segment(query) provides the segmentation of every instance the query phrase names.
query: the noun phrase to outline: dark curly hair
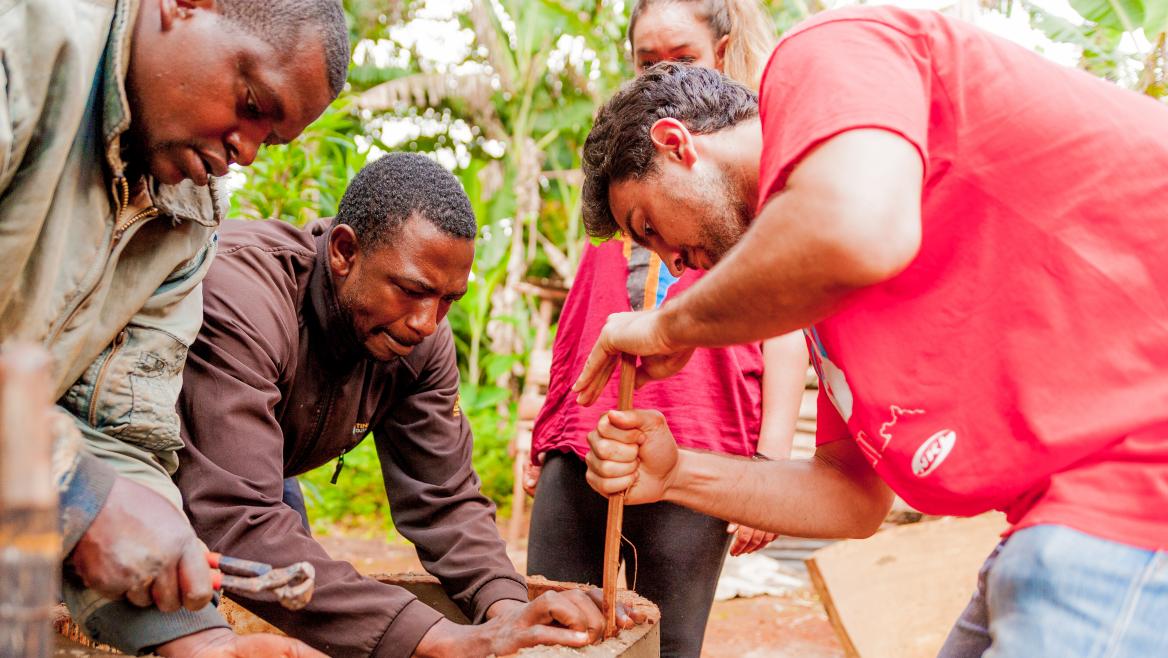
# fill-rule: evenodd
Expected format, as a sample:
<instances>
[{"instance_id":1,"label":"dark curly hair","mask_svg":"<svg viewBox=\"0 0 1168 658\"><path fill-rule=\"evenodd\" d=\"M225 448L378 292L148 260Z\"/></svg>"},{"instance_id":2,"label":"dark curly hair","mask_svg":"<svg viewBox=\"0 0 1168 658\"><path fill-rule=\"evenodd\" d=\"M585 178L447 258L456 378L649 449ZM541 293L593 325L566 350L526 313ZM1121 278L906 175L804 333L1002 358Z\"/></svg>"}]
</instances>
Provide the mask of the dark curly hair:
<instances>
[{"instance_id":1,"label":"dark curly hair","mask_svg":"<svg viewBox=\"0 0 1168 658\"><path fill-rule=\"evenodd\" d=\"M315 31L323 47L328 82L332 96L336 98L344 87L350 57L348 25L340 0L291 0L269 1L243 0L222 0L218 3L222 15L244 31L262 40L286 56L299 52L305 35Z\"/></svg>"},{"instance_id":2,"label":"dark curly hair","mask_svg":"<svg viewBox=\"0 0 1168 658\"><path fill-rule=\"evenodd\" d=\"M608 197L610 185L629 179L641 179L656 172L656 152L649 130L659 119L674 118L684 124L692 134L708 134L758 116L758 97L753 91L714 70L671 62L662 62L650 68L637 78L625 84L599 111L583 148L582 164L584 175L582 216L586 231L593 237L604 239L611 237L620 230L611 212Z\"/></svg>"},{"instance_id":3,"label":"dark curly hair","mask_svg":"<svg viewBox=\"0 0 1168 658\"><path fill-rule=\"evenodd\" d=\"M346 224L352 227L362 249L371 249L383 245L394 238L405 221L415 214L429 221L448 235L473 240L477 231L476 220L468 198L459 181L447 170L431 159L416 153L391 153L365 165L349 184L332 225Z\"/></svg>"}]
</instances>

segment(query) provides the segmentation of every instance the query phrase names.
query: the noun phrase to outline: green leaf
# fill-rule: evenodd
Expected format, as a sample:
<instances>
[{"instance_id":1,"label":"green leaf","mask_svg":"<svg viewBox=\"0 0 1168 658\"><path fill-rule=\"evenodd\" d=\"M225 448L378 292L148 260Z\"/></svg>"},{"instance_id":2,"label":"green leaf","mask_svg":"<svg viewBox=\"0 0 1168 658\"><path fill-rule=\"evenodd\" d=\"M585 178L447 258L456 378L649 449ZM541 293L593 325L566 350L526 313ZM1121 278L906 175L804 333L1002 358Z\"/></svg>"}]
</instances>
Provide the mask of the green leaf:
<instances>
[{"instance_id":1,"label":"green leaf","mask_svg":"<svg viewBox=\"0 0 1168 658\"><path fill-rule=\"evenodd\" d=\"M464 411L469 414L482 410L492 408L510 396L510 390L492 385L482 385L464 384L461 388L461 398L460 405Z\"/></svg>"},{"instance_id":2,"label":"green leaf","mask_svg":"<svg viewBox=\"0 0 1168 658\"><path fill-rule=\"evenodd\" d=\"M518 363L522 360L520 355L510 354L489 354L484 359L484 368L487 381L494 381L504 373L509 371Z\"/></svg>"},{"instance_id":3,"label":"green leaf","mask_svg":"<svg viewBox=\"0 0 1168 658\"><path fill-rule=\"evenodd\" d=\"M1088 20L1103 26L1124 31L1132 31L1144 25L1144 2L1140 0L1070 0L1071 6L1081 15ZM1151 0L1156 3L1164 0Z\"/></svg>"},{"instance_id":4,"label":"green leaf","mask_svg":"<svg viewBox=\"0 0 1168 658\"><path fill-rule=\"evenodd\" d=\"M1157 36L1163 32L1168 32L1168 0L1146 0L1145 5L1145 16L1143 24L1143 29L1149 41L1155 41Z\"/></svg>"}]
</instances>

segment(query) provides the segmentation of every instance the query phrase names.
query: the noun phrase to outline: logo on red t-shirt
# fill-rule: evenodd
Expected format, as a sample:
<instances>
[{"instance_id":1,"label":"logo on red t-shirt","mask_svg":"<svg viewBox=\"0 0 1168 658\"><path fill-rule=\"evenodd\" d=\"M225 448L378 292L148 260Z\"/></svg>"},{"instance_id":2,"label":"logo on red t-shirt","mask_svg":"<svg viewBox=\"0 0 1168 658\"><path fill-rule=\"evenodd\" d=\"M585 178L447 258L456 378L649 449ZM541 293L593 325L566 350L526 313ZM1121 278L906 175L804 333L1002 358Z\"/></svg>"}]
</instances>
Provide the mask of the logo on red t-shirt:
<instances>
[{"instance_id":1,"label":"logo on red t-shirt","mask_svg":"<svg viewBox=\"0 0 1168 658\"><path fill-rule=\"evenodd\" d=\"M917 449L912 461L912 470L915 475L920 478L926 477L938 467L950 453L956 441L956 434L951 430L941 430L930 437Z\"/></svg>"}]
</instances>

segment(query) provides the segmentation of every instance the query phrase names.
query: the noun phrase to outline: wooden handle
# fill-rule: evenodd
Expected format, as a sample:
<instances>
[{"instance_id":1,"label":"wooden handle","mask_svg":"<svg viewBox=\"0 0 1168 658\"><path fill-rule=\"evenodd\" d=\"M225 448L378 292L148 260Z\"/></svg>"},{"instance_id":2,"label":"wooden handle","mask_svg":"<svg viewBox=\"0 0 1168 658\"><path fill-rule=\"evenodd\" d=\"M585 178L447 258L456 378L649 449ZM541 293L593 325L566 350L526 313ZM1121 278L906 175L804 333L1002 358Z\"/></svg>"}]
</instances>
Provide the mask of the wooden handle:
<instances>
[{"instance_id":1,"label":"wooden handle","mask_svg":"<svg viewBox=\"0 0 1168 658\"><path fill-rule=\"evenodd\" d=\"M615 636L619 630L616 623L616 607L617 581L619 566L620 544L625 496L624 492L609 496L605 540L603 575L603 594L606 616L605 636L610 637ZM622 355L621 360L618 403L618 410L631 410L636 371L636 356Z\"/></svg>"},{"instance_id":2,"label":"wooden handle","mask_svg":"<svg viewBox=\"0 0 1168 658\"><path fill-rule=\"evenodd\" d=\"M52 466L51 410L53 398L49 355L39 346L32 344L7 344L0 353L0 547L4 548L0 562L0 656L46 657L54 654L50 623L59 590L58 576L61 570L57 507L57 493Z\"/></svg>"}]
</instances>

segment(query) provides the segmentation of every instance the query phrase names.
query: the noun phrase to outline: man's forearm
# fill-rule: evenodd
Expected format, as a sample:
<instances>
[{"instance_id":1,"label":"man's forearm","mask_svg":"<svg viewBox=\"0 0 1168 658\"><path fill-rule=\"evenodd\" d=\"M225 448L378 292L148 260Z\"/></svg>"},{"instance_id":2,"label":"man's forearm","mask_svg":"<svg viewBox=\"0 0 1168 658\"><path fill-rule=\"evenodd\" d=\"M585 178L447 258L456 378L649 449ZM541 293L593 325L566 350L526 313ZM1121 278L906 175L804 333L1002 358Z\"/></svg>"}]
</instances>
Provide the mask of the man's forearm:
<instances>
[{"instance_id":1,"label":"man's forearm","mask_svg":"<svg viewBox=\"0 0 1168 658\"><path fill-rule=\"evenodd\" d=\"M781 217L784 201L781 197L774 200L755 221L756 225L716 267L671 303L663 306L659 312L666 340L673 348L716 347L755 342L801 329L823 318L853 289L836 285L834 274L822 271L822 261L839 260L837 253L830 255L817 245L809 244L796 249L794 242L804 242L789 234L790 242L775 239L791 224Z\"/></svg>"},{"instance_id":2,"label":"man's forearm","mask_svg":"<svg viewBox=\"0 0 1168 658\"><path fill-rule=\"evenodd\" d=\"M756 453L770 459L786 459L790 457L799 413L803 397L808 359L806 344L801 332L795 332L764 341L762 348L764 366L762 378L762 418Z\"/></svg>"},{"instance_id":3,"label":"man's forearm","mask_svg":"<svg viewBox=\"0 0 1168 658\"><path fill-rule=\"evenodd\" d=\"M751 527L787 535L824 538L867 537L878 528L891 503L891 494L873 473L870 477L846 472L826 460L763 462L706 452L681 450L676 478L666 493L666 500L714 516Z\"/></svg>"}]
</instances>

